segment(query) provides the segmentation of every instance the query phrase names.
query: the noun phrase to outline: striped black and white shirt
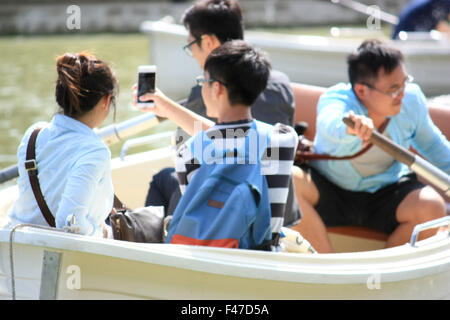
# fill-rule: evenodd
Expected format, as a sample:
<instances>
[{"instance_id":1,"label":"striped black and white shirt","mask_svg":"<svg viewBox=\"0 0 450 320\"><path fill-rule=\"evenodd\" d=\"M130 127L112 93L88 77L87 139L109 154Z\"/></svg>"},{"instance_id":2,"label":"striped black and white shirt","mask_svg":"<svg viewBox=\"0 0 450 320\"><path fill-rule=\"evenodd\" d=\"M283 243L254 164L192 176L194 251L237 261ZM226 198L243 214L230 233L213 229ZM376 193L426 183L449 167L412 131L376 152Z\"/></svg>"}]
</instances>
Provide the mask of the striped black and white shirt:
<instances>
[{"instance_id":1,"label":"striped black and white shirt","mask_svg":"<svg viewBox=\"0 0 450 320\"><path fill-rule=\"evenodd\" d=\"M293 128L283 124L277 123L274 127L271 137L261 161L262 174L266 177L270 199L271 213L271 223L272 237L276 245L279 239L280 230L283 225L284 215L288 192L289 180L298 141L298 136ZM245 120L233 122L217 124L206 131L207 136L212 140L216 149L223 149L230 146L238 146L245 141L245 136L247 135L253 121ZM198 159L195 158L191 151L186 145L182 145L179 149L176 156L176 170L182 195L184 193L189 183L192 179L200 165Z\"/></svg>"}]
</instances>

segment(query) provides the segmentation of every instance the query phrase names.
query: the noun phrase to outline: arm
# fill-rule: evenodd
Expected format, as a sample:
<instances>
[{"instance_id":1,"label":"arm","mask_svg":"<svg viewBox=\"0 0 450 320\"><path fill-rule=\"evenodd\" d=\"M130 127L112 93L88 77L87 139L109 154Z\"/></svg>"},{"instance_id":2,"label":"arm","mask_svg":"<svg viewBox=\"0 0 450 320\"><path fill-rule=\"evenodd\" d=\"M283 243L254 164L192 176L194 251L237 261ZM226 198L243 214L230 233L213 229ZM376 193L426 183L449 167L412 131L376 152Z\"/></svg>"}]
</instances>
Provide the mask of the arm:
<instances>
[{"instance_id":1,"label":"arm","mask_svg":"<svg viewBox=\"0 0 450 320\"><path fill-rule=\"evenodd\" d=\"M147 93L139 98L142 101L154 100L156 107L144 109L141 110L152 112L161 117L168 118L192 136L196 134L200 130L205 131L214 125L214 122L207 119L208 118L203 117L175 102L163 94L158 88L154 94ZM136 102L135 98L133 102Z\"/></svg>"},{"instance_id":2,"label":"arm","mask_svg":"<svg viewBox=\"0 0 450 320\"><path fill-rule=\"evenodd\" d=\"M194 156L185 144L178 149L176 156L176 165L175 167L179 183L181 194L184 194L188 184L192 179L196 172L200 167L199 161L196 161Z\"/></svg>"},{"instance_id":3,"label":"arm","mask_svg":"<svg viewBox=\"0 0 450 320\"><path fill-rule=\"evenodd\" d=\"M276 124L262 161L262 173L266 178L268 184L268 188L271 211L271 219L272 239L277 240L280 230L283 225L285 208L289 190L289 180L291 173L294 157L298 141L298 136L293 128L285 125Z\"/></svg>"},{"instance_id":4,"label":"arm","mask_svg":"<svg viewBox=\"0 0 450 320\"><path fill-rule=\"evenodd\" d=\"M316 123L315 148L316 152L321 153L325 153L337 156L345 156L359 151L362 147L361 139L343 123L342 119L345 116L351 115L345 101L343 101L333 96L328 96L324 95L319 99ZM360 133L361 137L366 138L367 131ZM358 115L357 118L359 118L362 124L363 116ZM366 126L370 126L370 122L366 120Z\"/></svg>"}]
</instances>

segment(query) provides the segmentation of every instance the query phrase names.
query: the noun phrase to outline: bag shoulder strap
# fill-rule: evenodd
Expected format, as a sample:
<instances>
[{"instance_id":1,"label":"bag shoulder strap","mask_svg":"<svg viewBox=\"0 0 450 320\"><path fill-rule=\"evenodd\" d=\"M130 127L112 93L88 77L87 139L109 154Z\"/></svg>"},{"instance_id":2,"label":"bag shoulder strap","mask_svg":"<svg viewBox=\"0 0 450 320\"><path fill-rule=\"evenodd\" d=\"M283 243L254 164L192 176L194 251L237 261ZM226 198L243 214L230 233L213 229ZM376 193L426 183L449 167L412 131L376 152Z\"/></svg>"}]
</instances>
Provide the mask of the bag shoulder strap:
<instances>
[{"instance_id":1,"label":"bag shoulder strap","mask_svg":"<svg viewBox=\"0 0 450 320\"><path fill-rule=\"evenodd\" d=\"M364 148L358 152L352 155L344 156L334 156L326 154L318 154L314 153L308 154L303 154L302 157L305 160L348 160L353 159L362 155L372 148L373 144L371 143ZM384 132L390 120L390 118L386 118L386 120L382 123L378 129L380 133Z\"/></svg>"},{"instance_id":2,"label":"bag shoulder strap","mask_svg":"<svg viewBox=\"0 0 450 320\"><path fill-rule=\"evenodd\" d=\"M54 217L51 213L48 207L41 190L38 178L38 170L36 160L35 150L35 146L38 134L42 128L36 128L31 135L27 146L26 159L24 166L28 174L31 186L38 205L47 223L52 227L56 226Z\"/></svg>"}]
</instances>

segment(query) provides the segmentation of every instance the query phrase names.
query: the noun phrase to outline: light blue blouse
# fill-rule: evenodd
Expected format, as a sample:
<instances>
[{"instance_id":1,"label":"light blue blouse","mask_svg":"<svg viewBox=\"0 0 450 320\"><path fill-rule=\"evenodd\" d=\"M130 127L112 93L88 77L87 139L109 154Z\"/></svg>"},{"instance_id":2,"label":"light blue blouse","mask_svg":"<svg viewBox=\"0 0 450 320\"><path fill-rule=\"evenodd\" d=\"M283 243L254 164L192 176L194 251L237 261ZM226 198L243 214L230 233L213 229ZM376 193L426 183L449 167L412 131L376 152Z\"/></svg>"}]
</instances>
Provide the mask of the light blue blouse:
<instances>
[{"instance_id":1,"label":"light blue blouse","mask_svg":"<svg viewBox=\"0 0 450 320\"><path fill-rule=\"evenodd\" d=\"M411 145L430 162L448 174L450 174L450 143L432 121L429 115L425 97L418 85L409 83L406 88L400 113L392 117L386 131L394 142L408 149ZM368 115L367 110L361 103L353 92L350 84L340 83L328 89L320 98L317 109L316 134L314 142L315 152L331 154L337 156L351 155L361 150L361 140L357 137L347 133L346 126L342 120L352 109L356 115ZM396 161L389 169L384 172L366 177L362 177L349 160L329 160L327 161L315 161L311 164L331 181L341 187L348 190L373 192L389 184L393 183L410 171L406 165Z\"/></svg>"},{"instance_id":2,"label":"light blue blouse","mask_svg":"<svg viewBox=\"0 0 450 320\"><path fill-rule=\"evenodd\" d=\"M101 225L112 209L114 193L111 176L110 164L111 154L108 148L90 127L70 117L58 113L52 120L50 124L42 122L32 125L26 132L17 151L19 174L18 182L19 196L8 214L12 222L19 223L30 223L48 226L38 206L31 188L28 175L24 167L27 146L30 135L37 126L45 126L39 133L36 143L36 157L38 169L38 177L43 195L51 212L55 217L56 227L61 228L75 216L75 224L80 228L80 233L85 235L102 236Z\"/></svg>"}]
</instances>

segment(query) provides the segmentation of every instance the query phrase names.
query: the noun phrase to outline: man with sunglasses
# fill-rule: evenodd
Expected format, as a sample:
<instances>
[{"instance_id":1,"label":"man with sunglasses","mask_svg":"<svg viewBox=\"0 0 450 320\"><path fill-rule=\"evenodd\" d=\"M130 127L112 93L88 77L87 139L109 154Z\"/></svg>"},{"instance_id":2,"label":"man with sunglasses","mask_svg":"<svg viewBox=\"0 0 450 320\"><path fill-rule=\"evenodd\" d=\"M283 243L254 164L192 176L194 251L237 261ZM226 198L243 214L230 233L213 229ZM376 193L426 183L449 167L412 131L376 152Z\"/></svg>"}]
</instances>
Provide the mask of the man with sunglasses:
<instances>
[{"instance_id":1,"label":"man with sunglasses","mask_svg":"<svg viewBox=\"0 0 450 320\"><path fill-rule=\"evenodd\" d=\"M352 225L369 227L389 234L386 247L401 245L408 242L415 225L444 216L446 212L445 201L432 187L424 185L406 165L397 161L376 146L372 146L369 150L357 157L350 160L323 160L313 161L294 174L297 198L302 207L303 218L297 229L320 252L332 252L332 248L328 239L325 226L335 226ZM389 119L383 134L405 148L412 146L431 162L446 173L450 175L450 143L433 123L429 115L425 97L418 85L411 83L412 77L407 74L402 53L399 50L377 40L367 40L362 43L358 49L347 58L350 84L340 83L328 89L320 98L317 108L317 130L314 142L315 152L329 154L336 156L347 156L355 154L366 146L374 128L379 128ZM341 120L348 115L355 123L354 129L347 127ZM435 234L436 230L430 230L420 234L425 238Z\"/></svg>"},{"instance_id":2,"label":"man with sunglasses","mask_svg":"<svg viewBox=\"0 0 450 320\"><path fill-rule=\"evenodd\" d=\"M188 55L192 56L203 70L206 59L214 49L231 40L242 40L244 36L244 26L241 8L238 1L232 0L199 0L185 11L182 21L189 33L187 43L183 48ZM293 127L294 111L295 107L293 94L289 78L284 74L275 70L271 70L266 87L253 104L251 110L251 114L256 119L271 124L282 123ZM172 214L181 196L179 190L174 168L165 168L153 177L146 200L146 205L164 205L166 214ZM201 92L201 86L198 85L192 88L187 100L180 103L192 111L211 120L217 120L207 115ZM286 226L294 225L299 222L301 215L294 193L293 184L291 178L284 221ZM190 136L179 127L176 132L176 141L177 147L181 146Z\"/></svg>"}]
</instances>

